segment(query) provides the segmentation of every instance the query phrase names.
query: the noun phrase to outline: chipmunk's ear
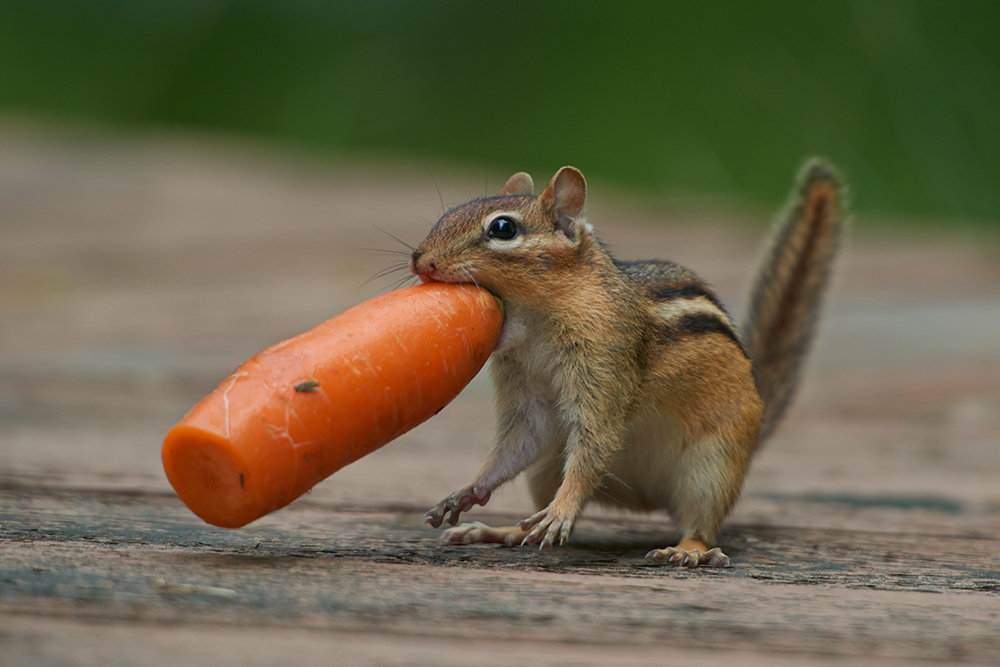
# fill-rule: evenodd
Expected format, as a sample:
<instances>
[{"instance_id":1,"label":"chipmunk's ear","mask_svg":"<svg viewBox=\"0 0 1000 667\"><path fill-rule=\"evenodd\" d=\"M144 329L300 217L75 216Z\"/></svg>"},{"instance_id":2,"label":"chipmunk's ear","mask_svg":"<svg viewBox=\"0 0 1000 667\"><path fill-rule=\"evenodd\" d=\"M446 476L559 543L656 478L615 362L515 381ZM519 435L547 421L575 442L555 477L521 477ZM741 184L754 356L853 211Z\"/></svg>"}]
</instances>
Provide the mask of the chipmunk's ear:
<instances>
[{"instance_id":1,"label":"chipmunk's ear","mask_svg":"<svg viewBox=\"0 0 1000 667\"><path fill-rule=\"evenodd\" d=\"M563 166L553 177L545 189L539 197L542 203L553 208L557 218L556 223L558 228L571 240L576 238L577 219L581 216L586 196L586 182L581 172L573 166Z\"/></svg>"},{"instance_id":2,"label":"chipmunk's ear","mask_svg":"<svg viewBox=\"0 0 1000 667\"><path fill-rule=\"evenodd\" d=\"M533 179L527 172L518 172L511 176L500 191L500 195L533 195Z\"/></svg>"}]
</instances>

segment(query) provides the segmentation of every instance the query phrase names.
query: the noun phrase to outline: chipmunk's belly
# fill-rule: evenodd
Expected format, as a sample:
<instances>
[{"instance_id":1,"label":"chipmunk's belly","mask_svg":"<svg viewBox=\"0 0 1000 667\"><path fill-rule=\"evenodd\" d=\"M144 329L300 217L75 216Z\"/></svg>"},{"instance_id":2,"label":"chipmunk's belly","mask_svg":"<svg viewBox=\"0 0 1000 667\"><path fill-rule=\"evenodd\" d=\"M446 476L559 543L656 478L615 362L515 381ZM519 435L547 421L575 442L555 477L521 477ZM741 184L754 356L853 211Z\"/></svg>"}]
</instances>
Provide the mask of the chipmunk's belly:
<instances>
[{"instance_id":1,"label":"chipmunk's belly","mask_svg":"<svg viewBox=\"0 0 1000 667\"><path fill-rule=\"evenodd\" d=\"M615 460L600 490L594 497L600 504L642 511L661 509L670 510L671 489L676 487L674 480L680 469L679 460L682 453L682 435L675 421L667 415L654 415L646 417L633 418L624 447Z\"/></svg>"}]
</instances>

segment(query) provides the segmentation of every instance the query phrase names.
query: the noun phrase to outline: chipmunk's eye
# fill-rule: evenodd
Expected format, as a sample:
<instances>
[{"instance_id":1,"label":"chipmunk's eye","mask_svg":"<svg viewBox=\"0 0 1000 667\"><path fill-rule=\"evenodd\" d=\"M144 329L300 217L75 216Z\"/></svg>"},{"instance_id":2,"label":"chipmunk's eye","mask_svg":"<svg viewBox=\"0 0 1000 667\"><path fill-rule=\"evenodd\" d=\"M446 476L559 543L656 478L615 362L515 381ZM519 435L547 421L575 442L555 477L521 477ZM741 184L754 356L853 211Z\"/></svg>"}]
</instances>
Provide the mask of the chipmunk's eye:
<instances>
[{"instance_id":1,"label":"chipmunk's eye","mask_svg":"<svg viewBox=\"0 0 1000 667\"><path fill-rule=\"evenodd\" d=\"M517 233L517 227L514 221L510 217L501 216L492 220L487 230L487 237L491 239L509 240L515 237Z\"/></svg>"}]
</instances>

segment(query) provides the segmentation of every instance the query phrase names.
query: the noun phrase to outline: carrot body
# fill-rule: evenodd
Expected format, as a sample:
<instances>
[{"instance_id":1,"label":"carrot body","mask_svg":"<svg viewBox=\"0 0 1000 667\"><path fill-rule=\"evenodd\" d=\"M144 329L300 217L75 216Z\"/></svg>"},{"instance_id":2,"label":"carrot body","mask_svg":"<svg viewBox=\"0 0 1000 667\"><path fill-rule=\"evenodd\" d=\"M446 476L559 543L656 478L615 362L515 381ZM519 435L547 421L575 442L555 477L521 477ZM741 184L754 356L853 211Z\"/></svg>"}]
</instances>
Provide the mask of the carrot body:
<instances>
[{"instance_id":1,"label":"carrot body","mask_svg":"<svg viewBox=\"0 0 1000 667\"><path fill-rule=\"evenodd\" d=\"M240 527L291 502L333 472L378 448L437 413L479 372L498 340L504 316L492 294L471 285L428 283L379 296L352 308L308 331L264 350L244 363L167 433L161 451L166 476L182 500L200 518L219 527Z\"/></svg>"}]
</instances>

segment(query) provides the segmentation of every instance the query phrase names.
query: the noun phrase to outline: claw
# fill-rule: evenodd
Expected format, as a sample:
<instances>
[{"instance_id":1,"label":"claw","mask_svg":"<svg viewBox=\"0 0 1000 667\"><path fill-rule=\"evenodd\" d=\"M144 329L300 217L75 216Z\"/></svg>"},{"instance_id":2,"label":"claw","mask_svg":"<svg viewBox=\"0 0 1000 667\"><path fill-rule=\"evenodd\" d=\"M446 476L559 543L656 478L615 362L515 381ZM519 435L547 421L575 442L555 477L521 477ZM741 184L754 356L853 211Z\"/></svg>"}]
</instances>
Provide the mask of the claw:
<instances>
[{"instance_id":1,"label":"claw","mask_svg":"<svg viewBox=\"0 0 1000 667\"><path fill-rule=\"evenodd\" d=\"M541 551L547 549L552 548L552 543L545 538L538 540L536 536L527 535L521 542L520 546L533 546L537 545L540 552Z\"/></svg>"},{"instance_id":2,"label":"claw","mask_svg":"<svg viewBox=\"0 0 1000 667\"><path fill-rule=\"evenodd\" d=\"M426 523L435 528L439 528L443 520L443 513L438 508L428 511L425 515L425 523Z\"/></svg>"}]
</instances>

